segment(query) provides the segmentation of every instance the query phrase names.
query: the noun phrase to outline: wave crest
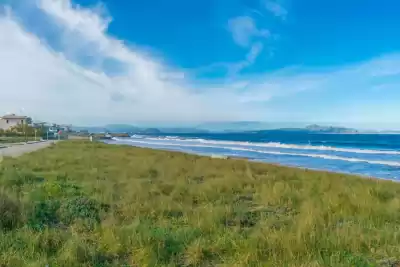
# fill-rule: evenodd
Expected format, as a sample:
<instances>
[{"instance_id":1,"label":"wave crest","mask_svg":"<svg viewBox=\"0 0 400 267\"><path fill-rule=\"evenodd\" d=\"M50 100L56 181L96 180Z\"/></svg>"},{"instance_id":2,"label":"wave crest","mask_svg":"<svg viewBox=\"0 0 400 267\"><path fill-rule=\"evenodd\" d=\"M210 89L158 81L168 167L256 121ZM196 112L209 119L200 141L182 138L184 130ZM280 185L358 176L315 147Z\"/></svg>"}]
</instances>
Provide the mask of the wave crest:
<instances>
[{"instance_id":1,"label":"wave crest","mask_svg":"<svg viewBox=\"0 0 400 267\"><path fill-rule=\"evenodd\" d=\"M163 146L170 147L195 147L216 148L225 149L235 151L243 151L259 153L264 154L277 155L292 156L305 157L318 158L332 160L337 160L351 162L355 162L373 164L383 165L395 167L400 167L400 162L395 161L373 160L357 158L344 157L332 155L319 154L305 153L285 152L275 151L268 151L255 149L251 148L235 147L225 147L213 145L212 143L198 144L166 143L149 142L142 139L140 140L136 139L128 139L120 140L120 139L116 141L130 142L138 144L151 145ZM157 140L161 140L154 138L146 138L146 140ZM227 143L233 143L237 144L239 142L227 142L221 141ZM384 151L387 152L396 152L394 151ZM221 142L217 143L221 145Z\"/></svg>"}]
</instances>

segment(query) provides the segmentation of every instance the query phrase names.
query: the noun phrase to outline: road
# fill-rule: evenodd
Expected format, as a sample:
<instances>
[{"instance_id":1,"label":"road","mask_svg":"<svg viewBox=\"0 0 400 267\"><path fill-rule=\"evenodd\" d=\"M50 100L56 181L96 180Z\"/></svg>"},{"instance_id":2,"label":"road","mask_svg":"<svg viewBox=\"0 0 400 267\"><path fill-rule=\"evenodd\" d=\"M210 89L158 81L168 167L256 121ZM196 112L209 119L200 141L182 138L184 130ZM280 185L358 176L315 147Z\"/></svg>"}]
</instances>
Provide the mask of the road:
<instances>
[{"instance_id":1,"label":"road","mask_svg":"<svg viewBox=\"0 0 400 267\"><path fill-rule=\"evenodd\" d=\"M49 146L55 141L47 141L43 142L40 142L27 144L19 145L11 145L2 148L0 143L0 157L4 156L13 157L17 157L23 155L23 154L32 152Z\"/></svg>"}]
</instances>

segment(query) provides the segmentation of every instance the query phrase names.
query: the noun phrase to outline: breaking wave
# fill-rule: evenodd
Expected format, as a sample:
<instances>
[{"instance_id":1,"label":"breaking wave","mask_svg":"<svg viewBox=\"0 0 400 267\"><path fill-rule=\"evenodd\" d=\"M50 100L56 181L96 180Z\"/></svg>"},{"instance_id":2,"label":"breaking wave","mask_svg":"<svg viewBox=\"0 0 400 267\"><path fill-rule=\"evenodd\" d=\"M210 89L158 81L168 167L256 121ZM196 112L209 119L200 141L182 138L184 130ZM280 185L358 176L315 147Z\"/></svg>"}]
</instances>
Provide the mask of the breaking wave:
<instances>
[{"instance_id":1,"label":"breaking wave","mask_svg":"<svg viewBox=\"0 0 400 267\"><path fill-rule=\"evenodd\" d=\"M176 137L175 136L157 137L132 136L133 139L139 138L149 140L160 141L164 140L168 141L179 141L185 143L196 143L215 145L223 145L246 146L254 147L275 148L287 149L310 150L321 151L344 152L362 154L371 154L394 155L400 155L400 151L388 150L357 149L355 148L345 148L326 146L302 145L286 144L275 142L262 143L258 142L251 142L229 141L223 141L200 139L188 139ZM177 143L173 145L178 145Z\"/></svg>"},{"instance_id":2,"label":"breaking wave","mask_svg":"<svg viewBox=\"0 0 400 267\"><path fill-rule=\"evenodd\" d=\"M241 142L219 141L215 141L200 139L184 139L187 141L191 140L192 143L168 143L150 142L152 141L169 140L165 138L127 139L120 139L116 138L115 141L127 142L145 145L152 145L170 147L192 147L215 148L237 151L250 152L274 155L305 157L318 158L330 160L338 160L342 161L363 163L383 165L395 167L400 167L400 162L395 161L375 160L364 159L358 158L344 157L333 155L306 153L285 152L275 151L269 151L250 148L238 147L222 146L220 145L252 146L250 147L287 148L309 150L322 150L359 153L370 154L386 154L399 155L400 152L396 151L390 151L368 150L326 147L307 146L295 145L289 145L277 143L253 143ZM194 140L201 143L199 144L193 142Z\"/></svg>"}]
</instances>

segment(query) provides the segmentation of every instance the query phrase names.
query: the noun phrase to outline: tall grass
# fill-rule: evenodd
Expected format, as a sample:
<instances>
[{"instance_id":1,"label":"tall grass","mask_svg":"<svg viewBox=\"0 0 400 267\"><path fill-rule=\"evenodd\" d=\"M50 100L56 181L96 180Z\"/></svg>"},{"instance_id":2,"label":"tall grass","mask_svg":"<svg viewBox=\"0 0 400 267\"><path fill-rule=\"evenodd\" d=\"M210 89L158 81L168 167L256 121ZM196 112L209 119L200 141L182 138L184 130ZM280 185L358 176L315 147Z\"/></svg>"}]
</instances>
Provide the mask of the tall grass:
<instances>
[{"instance_id":1,"label":"tall grass","mask_svg":"<svg viewBox=\"0 0 400 267\"><path fill-rule=\"evenodd\" d=\"M213 159L179 153L78 141L65 141L46 149L14 159L5 158L0 169L0 266L102 266L396 266L396 259L400 259L400 183L281 167L238 160Z\"/></svg>"},{"instance_id":2,"label":"tall grass","mask_svg":"<svg viewBox=\"0 0 400 267\"><path fill-rule=\"evenodd\" d=\"M6 143L18 143L22 142L31 141L40 140L40 136L38 136L37 135L36 140L34 136L26 136L28 137L22 136L16 136L10 137L0 136L0 145Z\"/></svg>"}]
</instances>

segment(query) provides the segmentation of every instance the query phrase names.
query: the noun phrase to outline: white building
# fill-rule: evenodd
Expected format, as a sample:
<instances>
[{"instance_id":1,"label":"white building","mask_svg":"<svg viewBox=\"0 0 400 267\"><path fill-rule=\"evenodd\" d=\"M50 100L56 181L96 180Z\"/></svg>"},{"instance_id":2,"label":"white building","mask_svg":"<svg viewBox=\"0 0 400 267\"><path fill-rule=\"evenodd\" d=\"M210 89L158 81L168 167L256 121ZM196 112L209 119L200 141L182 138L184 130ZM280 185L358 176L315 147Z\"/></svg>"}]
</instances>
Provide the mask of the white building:
<instances>
[{"instance_id":1,"label":"white building","mask_svg":"<svg viewBox=\"0 0 400 267\"><path fill-rule=\"evenodd\" d=\"M27 117L25 116L20 116L13 114L10 114L0 117L0 129L5 130L7 130L11 128L12 127L26 123Z\"/></svg>"}]
</instances>

